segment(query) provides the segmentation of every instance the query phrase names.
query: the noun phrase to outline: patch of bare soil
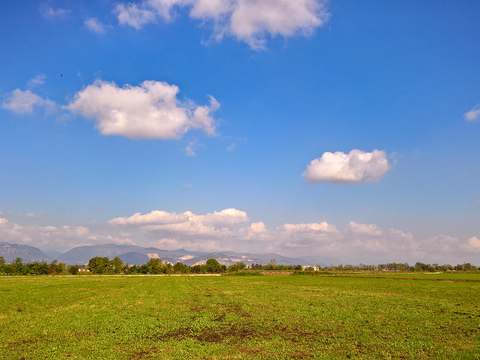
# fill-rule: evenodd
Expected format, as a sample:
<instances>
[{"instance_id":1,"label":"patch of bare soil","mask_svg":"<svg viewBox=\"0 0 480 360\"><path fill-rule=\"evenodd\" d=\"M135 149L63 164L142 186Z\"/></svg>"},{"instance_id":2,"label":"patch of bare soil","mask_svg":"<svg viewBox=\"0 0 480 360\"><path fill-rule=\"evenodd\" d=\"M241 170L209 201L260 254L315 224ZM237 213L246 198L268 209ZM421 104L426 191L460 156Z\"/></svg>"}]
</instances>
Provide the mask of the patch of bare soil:
<instances>
[{"instance_id":1,"label":"patch of bare soil","mask_svg":"<svg viewBox=\"0 0 480 360\"><path fill-rule=\"evenodd\" d=\"M201 342L216 343L224 342L233 343L242 343L255 338L264 340L269 339L274 337L281 338L286 341L294 343L309 342L321 340L334 334L332 331L316 332L305 330L298 326L273 326L267 329L256 326L252 324L230 324L223 327L212 327L199 330L188 327L182 328L162 334L156 335L155 338L162 341L175 340L194 339ZM224 321L224 316L220 315L212 321L216 323L220 323Z\"/></svg>"},{"instance_id":2,"label":"patch of bare soil","mask_svg":"<svg viewBox=\"0 0 480 360\"><path fill-rule=\"evenodd\" d=\"M251 326L231 325L230 326L219 328L206 328L200 331L188 327L175 330L161 335L157 335L156 338L163 341L170 340L181 340L189 338L197 340L201 342L218 343L225 341L234 342L241 342L249 339L257 335L259 333ZM219 322L224 321L221 316L213 320Z\"/></svg>"}]
</instances>

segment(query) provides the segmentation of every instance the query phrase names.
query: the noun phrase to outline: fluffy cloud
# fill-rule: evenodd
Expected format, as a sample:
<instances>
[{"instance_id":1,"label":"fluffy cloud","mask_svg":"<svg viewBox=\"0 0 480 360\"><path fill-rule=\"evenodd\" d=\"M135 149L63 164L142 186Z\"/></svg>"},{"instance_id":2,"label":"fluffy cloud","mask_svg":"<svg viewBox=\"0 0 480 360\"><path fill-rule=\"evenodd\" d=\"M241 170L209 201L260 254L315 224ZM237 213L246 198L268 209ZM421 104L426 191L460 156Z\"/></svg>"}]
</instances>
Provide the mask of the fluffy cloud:
<instances>
[{"instance_id":1,"label":"fluffy cloud","mask_svg":"<svg viewBox=\"0 0 480 360\"><path fill-rule=\"evenodd\" d=\"M390 166L384 151L375 150L370 153L354 149L347 154L340 152L330 153L332 152L325 152L322 157L314 160L307 166L307 170L301 175L305 177L307 183L328 182L339 184L351 183L350 184L372 181L379 181L382 176L389 170Z\"/></svg>"},{"instance_id":2,"label":"fluffy cloud","mask_svg":"<svg viewBox=\"0 0 480 360\"><path fill-rule=\"evenodd\" d=\"M185 148L186 156L196 157L195 148L195 142L190 142Z\"/></svg>"},{"instance_id":3,"label":"fluffy cloud","mask_svg":"<svg viewBox=\"0 0 480 360\"><path fill-rule=\"evenodd\" d=\"M61 9L54 9L45 5L44 5L39 8L40 13L48 20L53 20L56 18L61 18L65 16L71 12L71 10Z\"/></svg>"},{"instance_id":4,"label":"fluffy cloud","mask_svg":"<svg viewBox=\"0 0 480 360\"><path fill-rule=\"evenodd\" d=\"M382 236L384 233L383 229L377 227L377 225L373 224L360 224L353 221L350 221L348 225L346 227L345 231L355 236L356 235L378 236Z\"/></svg>"},{"instance_id":5,"label":"fluffy cloud","mask_svg":"<svg viewBox=\"0 0 480 360\"><path fill-rule=\"evenodd\" d=\"M103 24L96 18L90 18L84 21L85 26L91 31L98 34L102 34L106 33L107 27Z\"/></svg>"},{"instance_id":6,"label":"fluffy cloud","mask_svg":"<svg viewBox=\"0 0 480 360\"><path fill-rule=\"evenodd\" d=\"M199 141L192 141L188 143L188 145L184 148L186 156L194 157L197 155L196 152L197 147L204 148L205 146L204 144L200 143L197 142Z\"/></svg>"},{"instance_id":7,"label":"fluffy cloud","mask_svg":"<svg viewBox=\"0 0 480 360\"><path fill-rule=\"evenodd\" d=\"M468 112L464 114L466 121L473 121L477 120L480 116L480 104L478 104Z\"/></svg>"},{"instance_id":8,"label":"fluffy cloud","mask_svg":"<svg viewBox=\"0 0 480 360\"><path fill-rule=\"evenodd\" d=\"M246 212L238 210L233 208L228 208L230 209L225 209L219 212L216 211L202 216L197 217L198 221L207 226L218 228L224 228L233 229L237 224L249 222Z\"/></svg>"},{"instance_id":9,"label":"fluffy cloud","mask_svg":"<svg viewBox=\"0 0 480 360\"><path fill-rule=\"evenodd\" d=\"M152 81L145 81L139 86L126 85L122 88L111 82L98 80L93 84L88 86L77 94L67 107L71 111L96 120L96 125L102 135L120 135L135 139L140 138L177 139L181 137L189 130L193 128L201 129L210 135L215 135L215 121L211 115L219 108L219 103L210 95L210 106L196 106L190 101L182 102L177 99L179 88L174 85L170 85L164 82Z\"/></svg>"},{"instance_id":10,"label":"fluffy cloud","mask_svg":"<svg viewBox=\"0 0 480 360\"><path fill-rule=\"evenodd\" d=\"M232 229L238 224L250 221L245 212L231 208L217 212L209 213L205 215L196 215L189 211L179 214L162 211L152 211L151 213L143 215L137 213L129 217L121 217L112 219L108 223L112 226L146 227L147 231L163 231L161 230L184 232L196 234L213 234L216 230L225 229Z\"/></svg>"},{"instance_id":11,"label":"fluffy cloud","mask_svg":"<svg viewBox=\"0 0 480 360\"><path fill-rule=\"evenodd\" d=\"M476 237L472 237L470 238L469 238L467 243L466 244L462 244L462 247L467 250L475 252L480 252L480 240Z\"/></svg>"},{"instance_id":12,"label":"fluffy cloud","mask_svg":"<svg viewBox=\"0 0 480 360\"><path fill-rule=\"evenodd\" d=\"M296 35L310 36L319 27L323 26L329 20L329 14L326 9L325 1L319 0L146 0L139 4L133 3L117 5L114 11L121 25L127 25L139 29L149 23L156 22L158 17L171 22L175 8L190 7L190 18L201 20L203 24L211 21L213 29L213 39L220 40L225 36L231 36L250 45L254 49L264 49L267 36L273 37L277 36L290 37Z\"/></svg>"},{"instance_id":13,"label":"fluffy cloud","mask_svg":"<svg viewBox=\"0 0 480 360\"><path fill-rule=\"evenodd\" d=\"M345 248L349 248L352 252L349 257L353 255L357 257L361 257L367 261L373 262L376 257L388 261L405 261L405 254L413 255L419 247L419 242L415 240L412 234L395 229L384 229L379 227L375 224L362 224L351 221L344 230ZM393 256L400 257L398 260L387 260Z\"/></svg>"},{"instance_id":14,"label":"fluffy cloud","mask_svg":"<svg viewBox=\"0 0 480 360\"><path fill-rule=\"evenodd\" d=\"M314 243L331 240L342 237L340 233L334 225L331 225L325 222L320 223L296 224L284 224L283 226L277 227L277 233L279 237L288 239L285 245L288 246L307 246Z\"/></svg>"},{"instance_id":15,"label":"fluffy cloud","mask_svg":"<svg viewBox=\"0 0 480 360\"><path fill-rule=\"evenodd\" d=\"M129 226L139 228L146 237L157 239L148 245L171 249L182 248L205 251L232 250L250 252L275 252L288 256L306 256L317 255L340 258L344 263L369 263L417 261L452 263L470 261L470 254L480 251L480 241L475 237L462 242L459 238L440 235L424 239L416 239L413 234L396 229L385 229L373 224L364 224L350 221L342 232L334 225L325 222L313 223L285 224L269 230L262 221L238 228L236 226L250 222L246 213L236 209L226 209L221 211L202 215L196 215L189 211L180 214L157 211L144 215L136 214L130 217L112 219L109 224L115 226Z\"/></svg>"},{"instance_id":16,"label":"fluffy cloud","mask_svg":"<svg viewBox=\"0 0 480 360\"><path fill-rule=\"evenodd\" d=\"M89 229L83 226L64 226L60 227L52 226L40 226L36 225L28 226L23 226L17 223L9 221L8 219L0 217L0 239L5 242L25 244L43 249L55 249L61 251L67 251L76 246L89 245L95 245L108 243L129 244L133 241L129 239L121 239L111 236L104 236L90 233Z\"/></svg>"},{"instance_id":17,"label":"fluffy cloud","mask_svg":"<svg viewBox=\"0 0 480 360\"><path fill-rule=\"evenodd\" d=\"M133 27L137 30L141 28L145 25L152 22L156 22L156 15L152 11L145 9L147 3L143 3L141 7L144 8L140 8L134 3L130 3L126 5L119 4L114 11L121 25L129 26Z\"/></svg>"},{"instance_id":18,"label":"fluffy cloud","mask_svg":"<svg viewBox=\"0 0 480 360\"><path fill-rule=\"evenodd\" d=\"M189 221L189 217L185 214L170 213L163 211L152 211L151 213L143 215L137 213L129 217L119 217L108 221L108 224L112 226L134 226L157 225L173 224L177 223Z\"/></svg>"},{"instance_id":19,"label":"fluffy cloud","mask_svg":"<svg viewBox=\"0 0 480 360\"><path fill-rule=\"evenodd\" d=\"M65 251L77 246L111 243L150 246L166 249L176 249L183 248L193 251L220 251L228 250L267 253L273 252L292 257L315 256L338 258L344 263L356 264L361 263L375 264L394 261L414 263L418 261L456 264L466 262L474 263L480 250L480 241L477 236L464 240L444 235L440 235L422 239L416 239L413 234L396 229L386 229L373 224L365 224L350 222L343 231L331 224L325 222L292 224L287 224L268 229L263 222L247 224L250 220L245 212L235 209L227 209L202 215L197 215L189 211L180 214L157 211L142 215L138 213L128 217L121 217L110 220L108 228L103 230L104 234L113 231L120 227L119 236L94 234L85 226L25 226L8 220L0 216L0 239L5 242L26 244L46 249ZM125 228L130 228L130 232L124 232Z\"/></svg>"},{"instance_id":20,"label":"fluffy cloud","mask_svg":"<svg viewBox=\"0 0 480 360\"><path fill-rule=\"evenodd\" d=\"M36 76L36 77L29 80L27 86L31 89L35 88L35 87L43 85L45 83L46 75L44 74L40 74Z\"/></svg>"},{"instance_id":21,"label":"fluffy cloud","mask_svg":"<svg viewBox=\"0 0 480 360\"><path fill-rule=\"evenodd\" d=\"M29 114L33 113L35 107L43 108L47 111L53 111L56 107L56 103L48 99L45 99L34 93L29 90L24 91L17 89L12 91L11 95L2 103L2 108L10 110L17 114Z\"/></svg>"}]
</instances>

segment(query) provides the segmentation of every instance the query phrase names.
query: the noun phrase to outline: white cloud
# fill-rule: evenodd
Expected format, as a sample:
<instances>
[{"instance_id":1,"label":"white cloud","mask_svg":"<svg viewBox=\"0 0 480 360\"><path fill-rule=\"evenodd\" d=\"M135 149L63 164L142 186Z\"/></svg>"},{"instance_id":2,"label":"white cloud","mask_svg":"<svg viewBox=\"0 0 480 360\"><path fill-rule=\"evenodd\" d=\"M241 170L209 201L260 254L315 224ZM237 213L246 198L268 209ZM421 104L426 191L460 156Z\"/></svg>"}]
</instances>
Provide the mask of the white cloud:
<instances>
[{"instance_id":1,"label":"white cloud","mask_svg":"<svg viewBox=\"0 0 480 360\"><path fill-rule=\"evenodd\" d=\"M166 21L171 21L173 16L174 6L183 6L188 5L188 0L147 0L142 3L142 5L153 9L155 13ZM218 0L213 0L216 1Z\"/></svg>"},{"instance_id":2,"label":"white cloud","mask_svg":"<svg viewBox=\"0 0 480 360\"><path fill-rule=\"evenodd\" d=\"M467 243L462 245L463 248L469 251L476 252L480 252L480 240L476 237L473 237L469 238Z\"/></svg>"},{"instance_id":3,"label":"white cloud","mask_svg":"<svg viewBox=\"0 0 480 360\"><path fill-rule=\"evenodd\" d=\"M17 114L29 114L33 113L35 107L43 108L47 111L53 111L57 107L56 103L48 99L45 99L34 93L29 90L23 91L19 89L15 89L7 99L2 103L2 108L10 110Z\"/></svg>"},{"instance_id":4,"label":"white cloud","mask_svg":"<svg viewBox=\"0 0 480 360\"><path fill-rule=\"evenodd\" d=\"M93 18L86 19L84 23L87 28L91 31L98 34L105 34L107 29L107 27L96 18L95 17Z\"/></svg>"},{"instance_id":5,"label":"white cloud","mask_svg":"<svg viewBox=\"0 0 480 360\"><path fill-rule=\"evenodd\" d=\"M259 222L257 223L252 223L250 227L251 231L255 233L265 232L266 230L266 228L263 222Z\"/></svg>"},{"instance_id":6,"label":"white cloud","mask_svg":"<svg viewBox=\"0 0 480 360\"><path fill-rule=\"evenodd\" d=\"M40 13L48 20L53 20L56 18L61 18L65 16L70 13L71 13L71 10L63 9L54 9L45 5L44 5L39 8Z\"/></svg>"},{"instance_id":7,"label":"white cloud","mask_svg":"<svg viewBox=\"0 0 480 360\"><path fill-rule=\"evenodd\" d=\"M139 29L149 23L156 22L157 17L161 18L166 21L171 21L175 8L190 7L189 16L193 19L201 20L202 24L211 23L213 28L213 38L218 41L225 36L230 36L246 43L253 49L264 49L267 37L281 36L286 38L297 35L309 36L319 27L323 26L328 20L330 16L326 8L326 1L320 0L146 0L137 5L136 3L122 4L118 5L114 11L121 25L127 25Z\"/></svg>"},{"instance_id":8,"label":"white cloud","mask_svg":"<svg viewBox=\"0 0 480 360\"><path fill-rule=\"evenodd\" d=\"M32 89L38 86L40 86L44 84L45 82L46 76L45 74L42 74L38 75L34 78L30 79L27 84L28 89Z\"/></svg>"},{"instance_id":9,"label":"white cloud","mask_svg":"<svg viewBox=\"0 0 480 360\"><path fill-rule=\"evenodd\" d=\"M156 17L155 13L151 11L144 8L140 8L134 3L130 3L126 5L119 4L114 11L121 25L129 26L133 27L138 30L148 23L152 23L156 22ZM146 3L142 3L141 7L145 7Z\"/></svg>"},{"instance_id":10,"label":"white cloud","mask_svg":"<svg viewBox=\"0 0 480 360\"><path fill-rule=\"evenodd\" d=\"M342 235L334 225L331 225L325 222L320 223L296 224L284 224L283 226L277 227L275 234L280 249L285 248L307 248L316 247L317 249L326 247L329 248L338 246L337 241L342 238Z\"/></svg>"},{"instance_id":11,"label":"white cloud","mask_svg":"<svg viewBox=\"0 0 480 360\"><path fill-rule=\"evenodd\" d=\"M40 216L34 213L27 213L26 216L30 218L39 218Z\"/></svg>"},{"instance_id":12,"label":"white cloud","mask_svg":"<svg viewBox=\"0 0 480 360\"><path fill-rule=\"evenodd\" d=\"M179 245L177 241L175 239L171 238L165 238L161 239L155 243L154 242L154 246L159 246L163 249L171 250L176 249L178 249Z\"/></svg>"},{"instance_id":13,"label":"white cloud","mask_svg":"<svg viewBox=\"0 0 480 360\"><path fill-rule=\"evenodd\" d=\"M145 81L139 86L126 85L122 88L111 82L98 80L76 94L74 98L67 107L71 111L96 120L96 126L102 135L122 135L133 139L142 138L177 139L181 137L189 130L193 128L203 129L208 135L215 135L215 121L211 115L219 106L218 102L210 96L210 106L195 106L192 101L182 102L177 99L179 88L174 85L170 85L164 82L152 81Z\"/></svg>"},{"instance_id":14,"label":"white cloud","mask_svg":"<svg viewBox=\"0 0 480 360\"><path fill-rule=\"evenodd\" d=\"M247 216L246 212L238 210L233 208L228 208L230 209L225 209L219 212L215 211L202 216L198 216L198 221L205 225L220 229L221 228L229 228L231 231L236 224L245 223L250 221Z\"/></svg>"},{"instance_id":15,"label":"white cloud","mask_svg":"<svg viewBox=\"0 0 480 360\"><path fill-rule=\"evenodd\" d=\"M379 181L382 176L389 170L390 166L384 151L375 150L370 153L354 149L348 154L341 152L325 152L322 157L314 160L307 166L307 170L301 175L305 177L307 183L328 182L337 184L358 183L373 181Z\"/></svg>"},{"instance_id":16,"label":"white cloud","mask_svg":"<svg viewBox=\"0 0 480 360\"><path fill-rule=\"evenodd\" d=\"M353 221L350 221L346 228L346 232L348 232L354 235L362 235L377 236L381 236L384 234L383 229L377 227L377 225L373 224L368 225L366 224L360 224Z\"/></svg>"},{"instance_id":17,"label":"white cloud","mask_svg":"<svg viewBox=\"0 0 480 360\"><path fill-rule=\"evenodd\" d=\"M477 120L480 116L480 104L475 105L470 111L464 114L466 121L473 121Z\"/></svg>"},{"instance_id":18,"label":"white cloud","mask_svg":"<svg viewBox=\"0 0 480 360\"><path fill-rule=\"evenodd\" d=\"M297 34L307 36L313 33L315 29L321 26L327 21L329 16L324 7L324 4L314 0L261 0L251 1L246 0L238 2L231 15L228 32L238 39L247 43L254 49L263 49L265 46L265 35L289 37Z\"/></svg>"},{"instance_id":19,"label":"white cloud","mask_svg":"<svg viewBox=\"0 0 480 360\"><path fill-rule=\"evenodd\" d=\"M189 217L185 214L170 213L163 211L152 211L151 213L143 215L137 213L129 217L120 217L107 221L112 226L134 226L157 225L174 224L188 221Z\"/></svg>"},{"instance_id":20,"label":"white cloud","mask_svg":"<svg viewBox=\"0 0 480 360\"><path fill-rule=\"evenodd\" d=\"M95 234L83 226L24 226L0 217L0 240L12 243L21 243L45 249L53 249L65 251L77 246L112 243L123 244L136 244L142 246L154 246L166 249L175 249L184 248L188 250L211 251L230 250L248 252L268 253L273 252L292 257L311 256L337 257L344 263L356 264L360 263L375 264L390 262L409 262L413 264L417 261L442 264L447 263L454 264L468 262L474 263L480 250L480 241L476 236L466 240L444 235L440 235L422 239L416 239L413 234L396 229L385 229L373 224L365 224L350 222L342 232L336 226L325 222L311 223L287 224L268 229L262 221L248 224L250 220L245 212L232 208L197 216L189 211L180 214L157 211L142 215L138 213L128 217L115 218L108 222L110 231L127 227L136 228L134 242L131 237L133 233L120 231L120 236Z\"/></svg>"},{"instance_id":21,"label":"white cloud","mask_svg":"<svg viewBox=\"0 0 480 360\"><path fill-rule=\"evenodd\" d=\"M232 143L231 145L227 147L227 151L230 152L232 152L235 148L235 143Z\"/></svg>"},{"instance_id":22,"label":"white cloud","mask_svg":"<svg viewBox=\"0 0 480 360\"><path fill-rule=\"evenodd\" d=\"M225 209L219 212L215 212L204 215L196 215L189 211L179 214L162 211L152 211L151 213L142 215L137 213L129 217L120 217L107 221L112 226L120 226L141 227L145 228L149 231L159 231L163 230L179 232L183 232L197 234L212 234L221 229L232 229L238 224L248 222L249 220L245 212L230 208L232 209Z\"/></svg>"},{"instance_id":23,"label":"white cloud","mask_svg":"<svg viewBox=\"0 0 480 360\"><path fill-rule=\"evenodd\" d=\"M109 243L128 244L133 243L131 239L122 239L111 236L104 236L90 233L88 228L81 226L64 226L60 227L50 226L40 226L36 225L28 226L23 226L19 224L0 217L0 238L4 242L25 244L43 249L55 249L61 251L67 251L76 246L89 245L95 245Z\"/></svg>"},{"instance_id":24,"label":"white cloud","mask_svg":"<svg viewBox=\"0 0 480 360\"><path fill-rule=\"evenodd\" d=\"M196 148L199 147L205 147L205 145L196 141L192 141L184 148L186 155L187 156L194 157L197 155L196 152Z\"/></svg>"}]
</instances>

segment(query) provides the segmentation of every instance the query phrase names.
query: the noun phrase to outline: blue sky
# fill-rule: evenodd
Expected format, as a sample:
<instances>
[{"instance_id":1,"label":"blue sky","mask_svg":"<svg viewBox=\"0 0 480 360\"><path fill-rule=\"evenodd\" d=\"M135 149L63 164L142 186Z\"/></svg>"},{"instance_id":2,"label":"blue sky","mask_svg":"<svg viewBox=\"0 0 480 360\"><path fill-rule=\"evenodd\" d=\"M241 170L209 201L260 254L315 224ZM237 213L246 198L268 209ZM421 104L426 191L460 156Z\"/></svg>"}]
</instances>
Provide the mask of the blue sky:
<instances>
[{"instance_id":1,"label":"blue sky","mask_svg":"<svg viewBox=\"0 0 480 360\"><path fill-rule=\"evenodd\" d=\"M0 240L63 251L79 245L112 242L196 250L274 251L289 256L319 255L337 257L344 262L418 261L433 262L478 262L480 251L480 143L480 91L479 2L356 2L352 1L284 0L175 0L170 8L165 0L152 0L127 3L108 1L2 1L0 16L0 210ZM171 214L191 213L173 221ZM173 91L173 99L161 94Z\"/></svg>"}]
</instances>

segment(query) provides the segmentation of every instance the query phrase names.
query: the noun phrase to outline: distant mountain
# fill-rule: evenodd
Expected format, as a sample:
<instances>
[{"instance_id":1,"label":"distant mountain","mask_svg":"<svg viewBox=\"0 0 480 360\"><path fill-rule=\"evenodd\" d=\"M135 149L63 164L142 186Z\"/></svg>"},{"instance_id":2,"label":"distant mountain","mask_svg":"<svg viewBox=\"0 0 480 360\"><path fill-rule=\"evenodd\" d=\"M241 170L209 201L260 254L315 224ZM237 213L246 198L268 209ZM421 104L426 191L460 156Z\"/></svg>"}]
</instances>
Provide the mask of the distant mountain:
<instances>
[{"instance_id":1,"label":"distant mountain","mask_svg":"<svg viewBox=\"0 0 480 360\"><path fill-rule=\"evenodd\" d=\"M259 259L255 257L247 256L239 254L232 252L223 252L221 253L213 253L207 254L183 261L182 262L190 266L195 265L204 265L209 258L214 258L222 265L228 266L239 262L243 262L247 265L258 264L263 264L264 262Z\"/></svg>"},{"instance_id":2,"label":"distant mountain","mask_svg":"<svg viewBox=\"0 0 480 360\"><path fill-rule=\"evenodd\" d=\"M28 245L12 244L4 242L0 242L0 254L8 263L12 261L16 258L21 258L24 263L29 262L38 262L43 260L48 261L52 261L53 259L39 249Z\"/></svg>"},{"instance_id":3,"label":"distant mountain","mask_svg":"<svg viewBox=\"0 0 480 360\"><path fill-rule=\"evenodd\" d=\"M57 260L70 264L87 264L90 259L97 256L113 258L117 256L121 258L125 263L140 265L147 262L151 258L155 258L172 263L181 262L189 266L206 264L204 263L210 258L215 258L221 264L228 266L239 262L243 262L247 265L258 264L266 265L274 258L278 264L289 265L319 265L323 266L330 265L332 262L337 263L337 259L322 258L318 258L318 261L313 258L295 258L282 256L274 253L262 254L240 253L232 251L226 251L211 253L192 251L188 251L183 249L175 250L163 250L151 247L145 248L139 246L129 245L105 244L106 245L88 246L77 247L59 256Z\"/></svg>"},{"instance_id":4,"label":"distant mountain","mask_svg":"<svg viewBox=\"0 0 480 360\"><path fill-rule=\"evenodd\" d=\"M119 258L123 260L125 264L126 263L127 263L131 265L139 265L144 264L148 262L150 258L154 257L158 257L154 254L150 253L150 257L148 254L143 254L135 252L130 252L125 254L119 255ZM160 256L157 258L165 262L170 262L168 263L174 264L178 261L180 260L176 259L173 259L170 257Z\"/></svg>"},{"instance_id":5,"label":"distant mountain","mask_svg":"<svg viewBox=\"0 0 480 360\"><path fill-rule=\"evenodd\" d=\"M287 257L274 253L260 254L242 253L238 253L231 251L226 251L222 253L228 256L234 256L246 258L255 258L260 261L254 263L266 264L270 263L270 261L274 259L278 264L287 265L310 265L314 266L319 265L323 266L330 265L329 260L331 258L320 257L319 256L317 260L313 259L316 257L306 258L297 258ZM326 262L323 260L328 260Z\"/></svg>"},{"instance_id":6,"label":"distant mountain","mask_svg":"<svg viewBox=\"0 0 480 360\"><path fill-rule=\"evenodd\" d=\"M339 265L342 261L335 257L314 256L313 256L306 256L308 257L303 257L299 259L305 262L309 265L316 266L316 265L320 265L323 267L329 266L333 264L334 265Z\"/></svg>"},{"instance_id":7,"label":"distant mountain","mask_svg":"<svg viewBox=\"0 0 480 360\"><path fill-rule=\"evenodd\" d=\"M54 259L58 259L63 253L59 252L61 251L52 250L50 251L45 251L43 252L49 256Z\"/></svg>"},{"instance_id":8,"label":"distant mountain","mask_svg":"<svg viewBox=\"0 0 480 360\"><path fill-rule=\"evenodd\" d=\"M167 258L175 262L182 261L182 259L199 256L206 253L194 252L189 252L183 249L175 250L163 250L151 247L152 248L144 248L139 246L127 245L105 244L106 245L86 246L81 246L70 250L60 256L57 260L70 264L86 264L92 258L97 256L104 257L108 257L112 259L117 256L122 257L120 256L130 253L136 253L137 255L132 254L128 256L128 260L135 260L135 262L131 261L125 261L132 265L144 263L145 261L139 263L140 259L147 259L154 257L162 259ZM140 255L145 255L148 257L140 257Z\"/></svg>"},{"instance_id":9,"label":"distant mountain","mask_svg":"<svg viewBox=\"0 0 480 360\"><path fill-rule=\"evenodd\" d=\"M174 264L178 261L190 266L205 264L207 259L214 258L221 264L228 266L239 262L243 262L247 265L257 264L266 265L273 259L279 264L286 265L317 265L326 266L341 263L338 259L334 258L320 257L311 257L299 258L287 257L273 253L263 254L241 253L230 251L225 251L213 253L200 252L196 251L188 251L183 249L175 250L163 250L151 247L147 248L131 245L126 245L108 244L92 246L81 246L70 250L65 253L55 252L49 252L49 255L36 248L26 245L10 244L4 242L0 244L0 256L4 257L7 262L11 262L15 258L20 257L25 262L40 261L42 260L51 261L55 259L68 264L87 264L91 258L98 256L112 259L117 256L130 265L140 265L146 263L151 258L156 258Z\"/></svg>"},{"instance_id":10,"label":"distant mountain","mask_svg":"<svg viewBox=\"0 0 480 360\"><path fill-rule=\"evenodd\" d=\"M148 255L142 254L135 252L130 252L123 254L119 255L119 258L125 263L127 263L131 265L140 265L144 263L147 263L150 259Z\"/></svg>"}]
</instances>

